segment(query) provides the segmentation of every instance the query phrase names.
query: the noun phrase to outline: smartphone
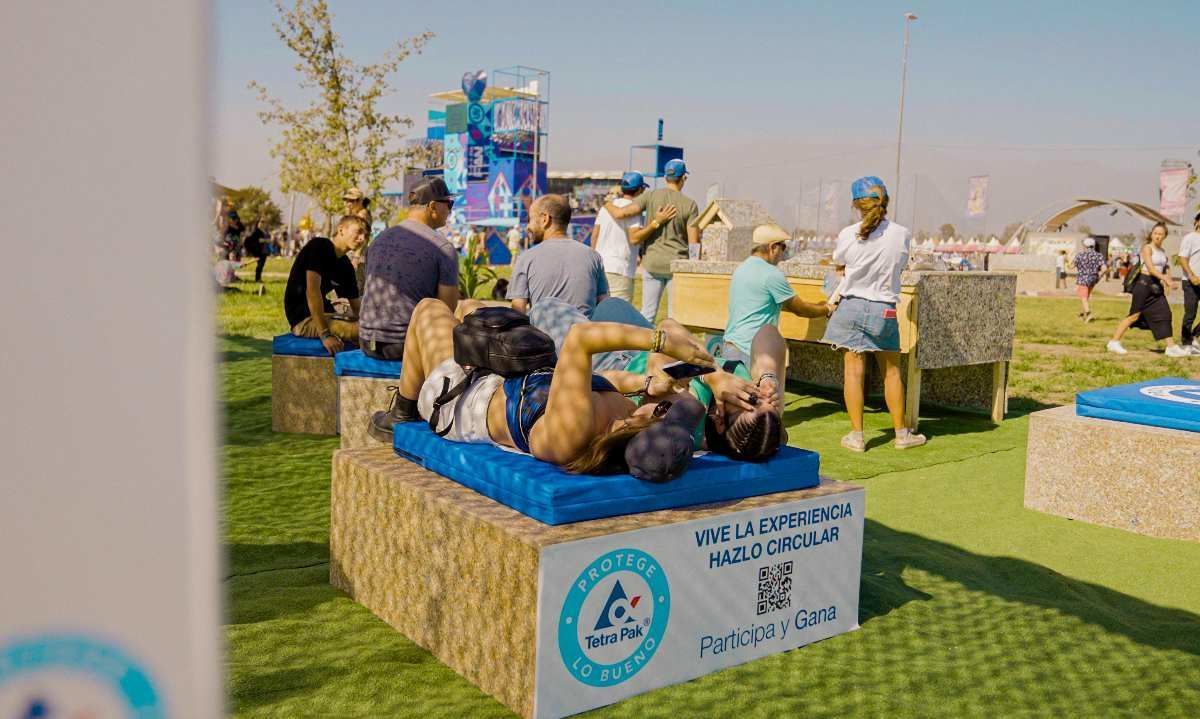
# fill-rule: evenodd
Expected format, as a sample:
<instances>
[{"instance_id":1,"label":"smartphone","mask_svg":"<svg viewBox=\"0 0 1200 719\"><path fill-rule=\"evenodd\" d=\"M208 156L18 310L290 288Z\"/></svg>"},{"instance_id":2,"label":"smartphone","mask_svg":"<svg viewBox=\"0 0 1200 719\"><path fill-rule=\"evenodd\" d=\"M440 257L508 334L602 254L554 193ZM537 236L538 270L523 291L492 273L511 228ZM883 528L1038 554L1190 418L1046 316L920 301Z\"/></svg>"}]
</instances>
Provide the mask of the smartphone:
<instances>
[{"instance_id":1,"label":"smartphone","mask_svg":"<svg viewBox=\"0 0 1200 719\"><path fill-rule=\"evenodd\" d=\"M662 371L673 379L680 380L700 376L714 372L715 368L702 366L681 361L677 361L663 366Z\"/></svg>"}]
</instances>

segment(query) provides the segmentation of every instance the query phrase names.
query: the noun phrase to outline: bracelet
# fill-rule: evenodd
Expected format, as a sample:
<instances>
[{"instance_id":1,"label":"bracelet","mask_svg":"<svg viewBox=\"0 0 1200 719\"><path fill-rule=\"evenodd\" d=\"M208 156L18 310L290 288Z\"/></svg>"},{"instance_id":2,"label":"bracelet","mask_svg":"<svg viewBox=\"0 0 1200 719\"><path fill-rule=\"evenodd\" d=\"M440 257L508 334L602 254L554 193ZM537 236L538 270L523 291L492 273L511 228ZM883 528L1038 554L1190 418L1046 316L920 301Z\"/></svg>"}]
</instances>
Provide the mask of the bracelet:
<instances>
[{"instance_id":1,"label":"bracelet","mask_svg":"<svg viewBox=\"0 0 1200 719\"><path fill-rule=\"evenodd\" d=\"M623 393L623 396L631 398L636 397L647 397L651 393L649 392L652 381L652 376L647 374L643 387L639 390L632 392Z\"/></svg>"},{"instance_id":2,"label":"bracelet","mask_svg":"<svg viewBox=\"0 0 1200 719\"><path fill-rule=\"evenodd\" d=\"M660 353L665 346L666 336L664 331L660 329L656 329L653 331L651 347L648 349L652 353Z\"/></svg>"},{"instance_id":3,"label":"bracelet","mask_svg":"<svg viewBox=\"0 0 1200 719\"><path fill-rule=\"evenodd\" d=\"M328 329L322 331L320 335L320 339L323 340L332 337L332 332Z\"/></svg>"}]
</instances>

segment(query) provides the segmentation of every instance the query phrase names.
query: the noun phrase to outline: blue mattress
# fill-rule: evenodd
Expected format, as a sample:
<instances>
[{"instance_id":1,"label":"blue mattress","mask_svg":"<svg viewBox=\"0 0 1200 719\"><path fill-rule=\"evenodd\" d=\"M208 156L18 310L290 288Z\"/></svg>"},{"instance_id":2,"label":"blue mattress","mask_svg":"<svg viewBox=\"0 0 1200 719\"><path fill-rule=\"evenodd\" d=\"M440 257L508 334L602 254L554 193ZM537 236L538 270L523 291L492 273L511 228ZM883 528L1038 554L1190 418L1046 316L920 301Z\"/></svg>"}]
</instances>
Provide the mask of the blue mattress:
<instances>
[{"instance_id":1,"label":"blue mattress","mask_svg":"<svg viewBox=\"0 0 1200 719\"><path fill-rule=\"evenodd\" d=\"M335 356L334 365L334 373L338 376L379 378L386 379L398 379L401 372L401 362L397 360L380 360L365 355L362 350L342 351Z\"/></svg>"},{"instance_id":2,"label":"blue mattress","mask_svg":"<svg viewBox=\"0 0 1200 719\"><path fill-rule=\"evenodd\" d=\"M1200 432L1200 381L1169 377L1145 382L1098 389L1076 394L1076 411L1079 416L1091 417L1168 428Z\"/></svg>"},{"instance_id":3,"label":"blue mattress","mask_svg":"<svg viewBox=\"0 0 1200 719\"><path fill-rule=\"evenodd\" d=\"M423 421L395 425L394 448L397 454L541 522L552 525L730 500L810 487L819 485L819 454L786 446L771 460L761 463L740 462L712 453L693 459L683 477L663 484L645 482L628 475L572 475L529 456L505 451L492 445L455 443L435 436Z\"/></svg>"},{"instance_id":4,"label":"blue mattress","mask_svg":"<svg viewBox=\"0 0 1200 719\"><path fill-rule=\"evenodd\" d=\"M319 339L300 337L289 333L273 337L272 350L273 354L280 355L316 357L330 357L329 353Z\"/></svg>"}]
</instances>

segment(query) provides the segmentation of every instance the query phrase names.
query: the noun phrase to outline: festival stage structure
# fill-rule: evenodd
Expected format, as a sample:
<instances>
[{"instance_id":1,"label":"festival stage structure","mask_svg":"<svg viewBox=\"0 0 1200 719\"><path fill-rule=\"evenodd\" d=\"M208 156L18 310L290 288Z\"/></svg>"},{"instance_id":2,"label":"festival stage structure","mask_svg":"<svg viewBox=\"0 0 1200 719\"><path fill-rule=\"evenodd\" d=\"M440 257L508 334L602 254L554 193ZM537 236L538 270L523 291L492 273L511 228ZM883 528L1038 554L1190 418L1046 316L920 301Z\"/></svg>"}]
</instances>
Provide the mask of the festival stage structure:
<instances>
[{"instance_id":1,"label":"festival stage structure","mask_svg":"<svg viewBox=\"0 0 1200 719\"><path fill-rule=\"evenodd\" d=\"M462 231L471 225L487 231L486 249L492 264L506 264L511 259L503 234L511 227L527 223L529 206L536 197L546 192L546 172L549 149L549 71L517 65L488 72L468 72L463 76L461 88L435 93L430 98L440 107L428 113L427 141L434 150L441 142L440 164L425 169L424 175L441 175L452 193L460 194L449 223ZM429 159L432 163L439 159L435 150Z\"/></svg>"},{"instance_id":2,"label":"festival stage structure","mask_svg":"<svg viewBox=\"0 0 1200 719\"><path fill-rule=\"evenodd\" d=\"M916 428L922 400L950 407L985 413L998 423L1007 411L1008 365L1012 358L1015 332L1016 276L1008 273L977 272L905 271L901 277L902 288L898 311L906 395L906 422ZM721 198L713 201L700 215L702 259L673 261L672 291L690 300L674 303L675 319L694 331L722 335L727 320L730 277L741 261L748 257L753 226L774 220L757 202ZM827 320L782 313L779 327L789 346L788 379L840 389L844 376L841 356L821 341ZM812 302L825 302L824 279L833 269L809 257L783 261L778 266L800 298ZM882 379L870 364L868 387L872 393L882 393Z\"/></svg>"}]
</instances>

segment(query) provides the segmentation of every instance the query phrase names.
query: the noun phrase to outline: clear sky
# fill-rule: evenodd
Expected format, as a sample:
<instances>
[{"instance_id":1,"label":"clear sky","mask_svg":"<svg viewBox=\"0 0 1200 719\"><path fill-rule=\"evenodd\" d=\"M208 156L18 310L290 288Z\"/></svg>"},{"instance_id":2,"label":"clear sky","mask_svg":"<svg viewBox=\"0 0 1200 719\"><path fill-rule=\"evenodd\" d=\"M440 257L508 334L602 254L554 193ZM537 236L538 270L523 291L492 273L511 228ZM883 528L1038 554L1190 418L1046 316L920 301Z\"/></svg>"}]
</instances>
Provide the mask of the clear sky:
<instances>
[{"instance_id":1,"label":"clear sky","mask_svg":"<svg viewBox=\"0 0 1200 719\"><path fill-rule=\"evenodd\" d=\"M687 192L701 202L710 183L720 183L723 196L761 199L784 226L813 224L817 183L840 181L840 194L857 175L879 174L898 197L899 221L931 230L946 221L965 231L992 231L1083 194L1134 200L1157 207L1157 170L1163 158L1200 162L1200 1L1187 0L1135 3L1110 0L981 2L866 0L855 2L676 2L620 4L533 1L430 3L330 0L336 30L355 61L375 61L393 42L427 29L437 34L425 51L402 64L386 107L414 118L422 135L429 93L456 87L463 71L523 64L551 71L549 167L553 170L626 170L630 145L653 141L657 117L665 118L667 143L683 145L692 175ZM217 0L214 13L214 100L213 175L224 184L278 186L268 150L273 131L258 123L256 100L245 84L255 78L286 99L301 100L292 59L270 27L276 13L268 0ZM905 10L920 16L911 26L901 188L895 188L895 140ZM965 220L967 177L991 174L991 209L983 222ZM1082 218L1097 230L1128 231L1139 227L1095 211Z\"/></svg>"}]
</instances>

